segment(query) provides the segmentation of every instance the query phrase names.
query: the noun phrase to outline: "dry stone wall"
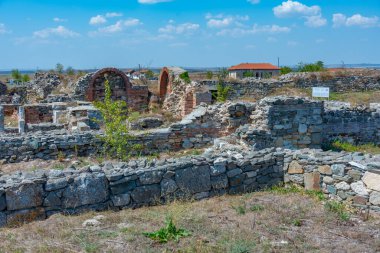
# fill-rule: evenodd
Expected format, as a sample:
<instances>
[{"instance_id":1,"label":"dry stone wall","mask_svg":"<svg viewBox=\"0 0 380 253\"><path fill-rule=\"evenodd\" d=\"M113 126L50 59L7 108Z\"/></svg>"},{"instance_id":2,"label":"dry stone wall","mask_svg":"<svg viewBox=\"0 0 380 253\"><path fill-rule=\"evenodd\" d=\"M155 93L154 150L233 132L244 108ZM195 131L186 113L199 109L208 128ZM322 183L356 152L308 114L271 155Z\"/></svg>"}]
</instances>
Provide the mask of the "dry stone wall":
<instances>
[{"instance_id":1,"label":"dry stone wall","mask_svg":"<svg viewBox=\"0 0 380 253\"><path fill-rule=\"evenodd\" d=\"M292 182L302 186L309 190L321 190L330 198L351 203L360 208L376 211L380 211L380 176L377 171L380 167L380 156L373 156L356 153L339 153L310 150L295 151L278 148L273 148L256 151L219 140L214 147L207 150L203 155L172 159L149 161L145 159L133 160L127 163L107 163L89 166L77 170L74 166L62 171L53 170L49 171L40 170L0 176L0 226L14 225L33 220L46 218L56 213L75 214L91 210L113 210L165 203L173 199L190 198L197 200L223 194L237 194L266 188L284 182Z\"/></svg>"}]
</instances>

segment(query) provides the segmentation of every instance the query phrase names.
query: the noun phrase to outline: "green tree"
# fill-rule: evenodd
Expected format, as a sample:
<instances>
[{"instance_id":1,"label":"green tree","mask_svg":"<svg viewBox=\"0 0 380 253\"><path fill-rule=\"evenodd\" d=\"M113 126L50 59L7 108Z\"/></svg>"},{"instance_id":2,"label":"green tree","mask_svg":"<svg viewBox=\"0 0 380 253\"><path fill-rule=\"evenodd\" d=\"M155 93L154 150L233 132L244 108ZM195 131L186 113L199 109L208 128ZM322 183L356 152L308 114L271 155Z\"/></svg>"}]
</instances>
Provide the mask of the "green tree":
<instances>
[{"instance_id":1,"label":"green tree","mask_svg":"<svg viewBox=\"0 0 380 253\"><path fill-rule=\"evenodd\" d=\"M64 67L61 63L57 63L56 66L55 71L60 74L62 74L64 69Z\"/></svg>"},{"instance_id":2,"label":"green tree","mask_svg":"<svg viewBox=\"0 0 380 253\"><path fill-rule=\"evenodd\" d=\"M155 76L154 72L152 70L148 70L145 75L147 79L153 79Z\"/></svg>"},{"instance_id":3,"label":"green tree","mask_svg":"<svg viewBox=\"0 0 380 253\"><path fill-rule=\"evenodd\" d=\"M229 92L230 92L231 88L231 87L225 85L225 79L226 79L228 75L228 71L225 69L221 69L218 74L217 77L218 77L217 90L217 95L216 100L219 102L224 102L227 100Z\"/></svg>"},{"instance_id":4,"label":"green tree","mask_svg":"<svg viewBox=\"0 0 380 253\"><path fill-rule=\"evenodd\" d=\"M22 76L22 82L29 82L30 80L30 79L29 75L25 74Z\"/></svg>"},{"instance_id":5,"label":"green tree","mask_svg":"<svg viewBox=\"0 0 380 253\"><path fill-rule=\"evenodd\" d=\"M211 71L207 71L206 76L207 79L212 79L213 77L213 72Z\"/></svg>"},{"instance_id":6,"label":"green tree","mask_svg":"<svg viewBox=\"0 0 380 253\"><path fill-rule=\"evenodd\" d=\"M98 136L104 143L104 152L110 156L115 157L122 160L126 160L129 156L132 150L137 150L141 148L139 145L132 145L130 141L132 137L129 134L129 128L127 124L128 112L127 105L125 101L113 101L111 87L109 82L106 78L105 85L105 96L104 101L98 101L94 102L95 107L101 112L102 116L102 121L104 125L104 136Z\"/></svg>"},{"instance_id":7,"label":"green tree","mask_svg":"<svg viewBox=\"0 0 380 253\"><path fill-rule=\"evenodd\" d=\"M67 75L71 76L75 75L75 70L70 66L66 68L66 71Z\"/></svg>"},{"instance_id":8,"label":"green tree","mask_svg":"<svg viewBox=\"0 0 380 253\"><path fill-rule=\"evenodd\" d=\"M21 81L22 80L22 76L19 70L18 69L14 69L11 71L11 75L12 77L17 83Z\"/></svg>"},{"instance_id":9,"label":"green tree","mask_svg":"<svg viewBox=\"0 0 380 253\"><path fill-rule=\"evenodd\" d=\"M289 73L293 71L292 68L291 68L287 66L283 66L282 68L281 66L280 73L282 75L284 75Z\"/></svg>"}]
</instances>

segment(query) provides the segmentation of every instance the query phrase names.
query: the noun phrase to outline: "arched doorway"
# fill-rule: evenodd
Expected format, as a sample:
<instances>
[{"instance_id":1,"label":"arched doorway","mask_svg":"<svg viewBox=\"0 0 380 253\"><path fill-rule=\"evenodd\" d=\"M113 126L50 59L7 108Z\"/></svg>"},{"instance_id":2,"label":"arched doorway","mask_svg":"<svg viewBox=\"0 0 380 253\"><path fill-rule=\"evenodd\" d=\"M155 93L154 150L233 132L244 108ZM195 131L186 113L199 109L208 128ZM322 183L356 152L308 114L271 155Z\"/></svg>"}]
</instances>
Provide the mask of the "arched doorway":
<instances>
[{"instance_id":1,"label":"arched doorway","mask_svg":"<svg viewBox=\"0 0 380 253\"><path fill-rule=\"evenodd\" d=\"M165 66L162 71L160 75L159 82L159 94L160 98L164 98L165 96L171 92L170 81L169 75L169 71Z\"/></svg>"},{"instance_id":2,"label":"arched doorway","mask_svg":"<svg viewBox=\"0 0 380 253\"><path fill-rule=\"evenodd\" d=\"M131 84L128 78L125 73L115 68L105 68L96 72L93 76L90 82L89 87L86 94L88 102L89 101L103 100L105 96L105 89L104 84L106 79L109 80L112 92L112 100L119 100L128 101L128 93L131 88Z\"/></svg>"}]
</instances>

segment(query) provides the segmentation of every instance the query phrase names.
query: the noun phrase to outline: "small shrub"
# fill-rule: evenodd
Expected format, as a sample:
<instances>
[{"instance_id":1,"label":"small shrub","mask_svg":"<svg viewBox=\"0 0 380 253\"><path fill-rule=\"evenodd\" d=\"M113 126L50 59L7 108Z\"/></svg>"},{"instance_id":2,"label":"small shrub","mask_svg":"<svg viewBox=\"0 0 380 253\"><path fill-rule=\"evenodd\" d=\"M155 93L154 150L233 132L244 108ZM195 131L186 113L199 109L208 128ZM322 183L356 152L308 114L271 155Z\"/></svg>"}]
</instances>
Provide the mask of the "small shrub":
<instances>
[{"instance_id":1,"label":"small shrub","mask_svg":"<svg viewBox=\"0 0 380 253\"><path fill-rule=\"evenodd\" d=\"M177 229L173 222L172 218L167 218L165 222L166 226L155 232L149 233L142 233L146 236L161 243L166 243L171 240L178 242L180 238L190 236L191 234L190 232L184 229Z\"/></svg>"},{"instance_id":2,"label":"small shrub","mask_svg":"<svg viewBox=\"0 0 380 253\"><path fill-rule=\"evenodd\" d=\"M323 192L321 191L310 190L306 190L306 194L309 196L316 198L320 201L322 201L326 200L326 198Z\"/></svg>"},{"instance_id":3,"label":"small shrub","mask_svg":"<svg viewBox=\"0 0 380 253\"><path fill-rule=\"evenodd\" d=\"M187 72L185 72L179 75L180 79L181 79L187 83L190 83L191 81L190 76L189 78L189 73Z\"/></svg>"},{"instance_id":4,"label":"small shrub","mask_svg":"<svg viewBox=\"0 0 380 253\"><path fill-rule=\"evenodd\" d=\"M264 210L264 206L263 206L259 204L255 204L253 205L248 209L251 211L255 212L259 212Z\"/></svg>"},{"instance_id":5,"label":"small shrub","mask_svg":"<svg viewBox=\"0 0 380 253\"><path fill-rule=\"evenodd\" d=\"M350 214L346 211L346 207L343 203L336 201L329 201L325 203L325 208L329 211L338 214L340 219L344 221L348 221L350 218Z\"/></svg>"},{"instance_id":6,"label":"small shrub","mask_svg":"<svg viewBox=\"0 0 380 253\"><path fill-rule=\"evenodd\" d=\"M298 219L294 219L292 222L292 225L299 227L302 226L302 221L301 220L297 218Z\"/></svg>"},{"instance_id":7,"label":"small shrub","mask_svg":"<svg viewBox=\"0 0 380 253\"><path fill-rule=\"evenodd\" d=\"M243 241L238 241L231 243L230 250L227 252L234 253L247 253L254 252L253 250L256 246L257 245L253 242Z\"/></svg>"},{"instance_id":8,"label":"small shrub","mask_svg":"<svg viewBox=\"0 0 380 253\"><path fill-rule=\"evenodd\" d=\"M254 76L253 72L249 71L247 71L243 73L243 77L245 78L249 78Z\"/></svg>"},{"instance_id":9,"label":"small shrub","mask_svg":"<svg viewBox=\"0 0 380 253\"><path fill-rule=\"evenodd\" d=\"M212 79L213 77L213 72L212 71L208 71L206 74L206 78L208 79Z\"/></svg>"},{"instance_id":10,"label":"small shrub","mask_svg":"<svg viewBox=\"0 0 380 253\"><path fill-rule=\"evenodd\" d=\"M235 206L231 207L237 212L237 214L241 215L245 215L246 213L246 209L245 205L237 205L239 206Z\"/></svg>"},{"instance_id":11,"label":"small shrub","mask_svg":"<svg viewBox=\"0 0 380 253\"><path fill-rule=\"evenodd\" d=\"M310 63L306 64L301 62L302 63L299 63L297 68L299 72L318 72L323 71L325 70L324 65L325 64L321 61L318 61L314 63Z\"/></svg>"},{"instance_id":12,"label":"small shrub","mask_svg":"<svg viewBox=\"0 0 380 253\"><path fill-rule=\"evenodd\" d=\"M217 85L217 101L220 102L225 102L227 100L229 92L230 92L231 88L231 87L224 85L224 83L220 82Z\"/></svg>"},{"instance_id":13,"label":"small shrub","mask_svg":"<svg viewBox=\"0 0 380 253\"><path fill-rule=\"evenodd\" d=\"M354 145L350 143L337 140L338 141L334 141L331 145L329 145L326 147L336 151L358 152L370 153L375 154L379 154L380 152L380 147L372 143L365 144L361 145Z\"/></svg>"}]
</instances>

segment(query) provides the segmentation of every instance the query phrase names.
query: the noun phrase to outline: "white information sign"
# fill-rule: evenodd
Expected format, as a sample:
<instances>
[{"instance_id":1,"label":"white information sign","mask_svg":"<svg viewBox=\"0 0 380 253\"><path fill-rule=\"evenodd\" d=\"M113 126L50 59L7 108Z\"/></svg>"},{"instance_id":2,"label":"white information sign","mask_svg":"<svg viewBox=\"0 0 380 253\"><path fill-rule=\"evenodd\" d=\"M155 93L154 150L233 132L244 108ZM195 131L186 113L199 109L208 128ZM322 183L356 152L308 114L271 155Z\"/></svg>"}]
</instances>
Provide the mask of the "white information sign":
<instances>
[{"instance_id":1,"label":"white information sign","mask_svg":"<svg viewBox=\"0 0 380 253\"><path fill-rule=\"evenodd\" d=\"M325 98L329 98L329 95L330 91L329 87L313 87L312 90L312 96L315 97Z\"/></svg>"}]
</instances>

